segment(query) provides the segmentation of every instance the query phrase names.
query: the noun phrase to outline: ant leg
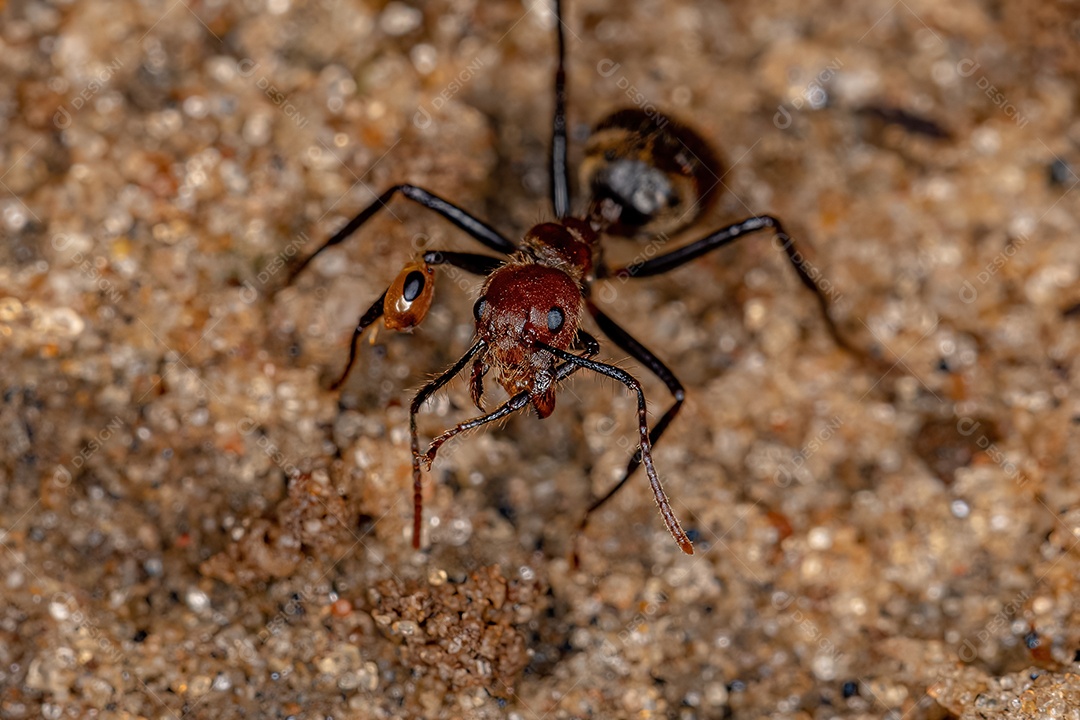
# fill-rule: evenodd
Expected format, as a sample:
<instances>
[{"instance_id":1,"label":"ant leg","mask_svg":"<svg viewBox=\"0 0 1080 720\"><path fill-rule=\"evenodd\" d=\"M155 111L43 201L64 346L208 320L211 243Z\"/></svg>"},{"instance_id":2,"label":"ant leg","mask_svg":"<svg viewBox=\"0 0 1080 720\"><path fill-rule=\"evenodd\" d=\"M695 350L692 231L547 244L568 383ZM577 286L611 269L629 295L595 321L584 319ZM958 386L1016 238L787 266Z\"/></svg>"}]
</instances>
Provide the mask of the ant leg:
<instances>
[{"instance_id":1,"label":"ant leg","mask_svg":"<svg viewBox=\"0 0 1080 720\"><path fill-rule=\"evenodd\" d=\"M441 215L476 240L493 250L507 254L513 253L518 249L516 245L487 224L471 215L466 211L426 190L412 185L400 184L391 187L351 220L290 272L286 285L291 284L298 274L304 270L316 256L328 248L343 242L386 205L398 191L407 198Z\"/></svg>"},{"instance_id":2,"label":"ant leg","mask_svg":"<svg viewBox=\"0 0 1080 720\"><path fill-rule=\"evenodd\" d=\"M492 412L461 423L434 438L422 458L426 470L430 468L436 457L438 451L445 442L462 433L501 419L521 409L527 405L531 397L529 392L523 391L512 397ZM585 346L581 356L572 356L577 358L588 359L599 353L599 344L593 337L584 331L579 330L576 339L576 344ZM553 385L567 378L579 369L579 365L565 362L556 367Z\"/></svg>"},{"instance_id":3,"label":"ant leg","mask_svg":"<svg viewBox=\"0 0 1080 720\"><path fill-rule=\"evenodd\" d=\"M423 405L432 395L452 380L470 361L476 355L486 349L486 342L479 340L449 369L423 387L415 396L410 406L410 428L411 438L414 503L414 518L412 542L414 548L419 549L422 521L422 484L418 433L416 423L416 416Z\"/></svg>"},{"instance_id":4,"label":"ant leg","mask_svg":"<svg viewBox=\"0 0 1080 720\"><path fill-rule=\"evenodd\" d=\"M538 341L535 345L550 352L568 363L572 363L619 381L638 396L638 420L640 439L639 451L648 476L655 500L667 529L684 553L689 555L693 554L693 545L679 523L676 517L653 464L647 418L647 408L645 398L639 383L633 376L617 367L578 356Z\"/></svg>"},{"instance_id":5,"label":"ant leg","mask_svg":"<svg viewBox=\"0 0 1080 720\"><path fill-rule=\"evenodd\" d=\"M479 254L444 251L427 251L423 257L423 262L429 265L449 264L474 274L485 276L501 265L503 261L499 258ZM364 330L383 315L388 288L361 317L353 333L350 345L350 352L347 364L341 376L331 386L330 390L337 390L344 384L354 365L358 354L359 341Z\"/></svg>"},{"instance_id":6,"label":"ant leg","mask_svg":"<svg viewBox=\"0 0 1080 720\"><path fill-rule=\"evenodd\" d=\"M562 0L555 0L555 11L558 49L558 61L554 84L555 92L555 103L551 152L551 197L556 218L561 219L569 215L570 198L568 162L567 157L568 150L566 108L567 100L565 64L565 43L562 16Z\"/></svg>"},{"instance_id":7,"label":"ant leg","mask_svg":"<svg viewBox=\"0 0 1080 720\"><path fill-rule=\"evenodd\" d=\"M623 278L640 278L666 273L707 253L729 244L745 235L765 229L772 229L801 281L816 297L823 319L835 343L846 351L860 358L866 357L865 353L851 345L840 332L829 313L829 303L827 297L807 269L808 263L806 256L797 249L793 240L783 229L779 220L774 217L765 215L752 217L720 229L702 239L655 258L634 263L625 267L610 271L608 276Z\"/></svg>"},{"instance_id":8,"label":"ant leg","mask_svg":"<svg viewBox=\"0 0 1080 720\"><path fill-rule=\"evenodd\" d=\"M459 434L504 418L525 407L529 402L531 395L527 392L521 392L514 396L490 413L463 422L434 438L426 451L421 458L425 468L429 470L436 457L438 451L444 443Z\"/></svg>"},{"instance_id":9,"label":"ant leg","mask_svg":"<svg viewBox=\"0 0 1080 720\"><path fill-rule=\"evenodd\" d=\"M645 366L665 384L674 397L673 403L655 424L648 435L653 448L680 410L685 398L685 389L669 368L649 350L590 301L587 301L587 308L602 331L619 347ZM578 530L584 532L590 516L619 491L627 482L643 461L640 446L632 457L622 478L605 494L590 505L580 523Z\"/></svg>"},{"instance_id":10,"label":"ant leg","mask_svg":"<svg viewBox=\"0 0 1080 720\"><path fill-rule=\"evenodd\" d=\"M433 250L425 252L422 260L429 265L451 265L480 276L486 276L506 262L501 258L472 253Z\"/></svg>"}]
</instances>

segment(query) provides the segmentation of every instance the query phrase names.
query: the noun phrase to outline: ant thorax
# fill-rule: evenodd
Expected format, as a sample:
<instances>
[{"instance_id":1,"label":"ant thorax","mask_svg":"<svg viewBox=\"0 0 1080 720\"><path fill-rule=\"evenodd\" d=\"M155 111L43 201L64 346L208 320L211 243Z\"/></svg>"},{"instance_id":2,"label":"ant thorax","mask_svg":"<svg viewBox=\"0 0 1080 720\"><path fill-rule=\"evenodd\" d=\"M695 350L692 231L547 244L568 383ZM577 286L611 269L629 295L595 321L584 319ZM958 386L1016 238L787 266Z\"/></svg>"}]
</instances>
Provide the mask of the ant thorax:
<instances>
[{"instance_id":1,"label":"ant thorax","mask_svg":"<svg viewBox=\"0 0 1080 720\"><path fill-rule=\"evenodd\" d=\"M600 248L599 236L589 223L577 218L566 218L559 223L543 223L535 226L526 233L522 241L522 249L538 263L563 270L581 285L593 279L593 271Z\"/></svg>"}]
</instances>

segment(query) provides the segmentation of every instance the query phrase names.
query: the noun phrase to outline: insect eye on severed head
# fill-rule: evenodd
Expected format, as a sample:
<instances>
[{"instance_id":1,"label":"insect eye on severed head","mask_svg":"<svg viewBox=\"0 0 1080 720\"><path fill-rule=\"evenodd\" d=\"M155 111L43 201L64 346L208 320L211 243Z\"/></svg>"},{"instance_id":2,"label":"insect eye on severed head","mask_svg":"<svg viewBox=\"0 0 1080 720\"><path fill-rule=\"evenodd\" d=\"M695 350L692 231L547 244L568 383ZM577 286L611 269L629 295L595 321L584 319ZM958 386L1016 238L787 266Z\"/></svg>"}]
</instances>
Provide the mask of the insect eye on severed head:
<instances>
[{"instance_id":1,"label":"insect eye on severed head","mask_svg":"<svg viewBox=\"0 0 1080 720\"><path fill-rule=\"evenodd\" d=\"M434 268L418 260L405 266L388 289L384 301L384 323L387 328L400 331L410 331L423 320L431 305L434 289Z\"/></svg>"},{"instance_id":2,"label":"insect eye on severed head","mask_svg":"<svg viewBox=\"0 0 1080 720\"><path fill-rule=\"evenodd\" d=\"M625 109L608 116L596 126L587 144L580 174L582 184L589 189L593 200L589 211L590 219L611 233L625 236L670 234L690 225L712 204L722 171L719 161L707 142L693 130L658 112L638 109Z\"/></svg>"},{"instance_id":3,"label":"insect eye on severed head","mask_svg":"<svg viewBox=\"0 0 1080 720\"><path fill-rule=\"evenodd\" d=\"M523 391L529 392L533 406L540 417L547 417L555 408L554 366L556 360L551 353L537 347L538 342L566 350L571 346L578 328L582 304L581 288L571 276L559 269L531 262L516 262L504 266L491 275L475 308L478 316L477 334L488 345L486 362L495 373L495 379L511 397Z\"/></svg>"}]
</instances>

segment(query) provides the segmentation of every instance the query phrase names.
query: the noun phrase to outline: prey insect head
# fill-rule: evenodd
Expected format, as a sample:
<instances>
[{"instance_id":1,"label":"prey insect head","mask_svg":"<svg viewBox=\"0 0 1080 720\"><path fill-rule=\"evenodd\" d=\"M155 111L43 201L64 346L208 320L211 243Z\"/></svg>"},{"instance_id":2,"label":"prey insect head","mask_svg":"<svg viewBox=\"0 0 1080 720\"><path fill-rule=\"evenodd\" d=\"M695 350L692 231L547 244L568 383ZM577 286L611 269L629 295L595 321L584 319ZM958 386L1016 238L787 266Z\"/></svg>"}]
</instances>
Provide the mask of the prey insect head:
<instances>
[{"instance_id":1,"label":"prey insect head","mask_svg":"<svg viewBox=\"0 0 1080 720\"><path fill-rule=\"evenodd\" d=\"M389 330L410 331L423 320L431 305L434 291L434 268L420 260L405 266L386 292L383 307L384 323Z\"/></svg>"}]
</instances>

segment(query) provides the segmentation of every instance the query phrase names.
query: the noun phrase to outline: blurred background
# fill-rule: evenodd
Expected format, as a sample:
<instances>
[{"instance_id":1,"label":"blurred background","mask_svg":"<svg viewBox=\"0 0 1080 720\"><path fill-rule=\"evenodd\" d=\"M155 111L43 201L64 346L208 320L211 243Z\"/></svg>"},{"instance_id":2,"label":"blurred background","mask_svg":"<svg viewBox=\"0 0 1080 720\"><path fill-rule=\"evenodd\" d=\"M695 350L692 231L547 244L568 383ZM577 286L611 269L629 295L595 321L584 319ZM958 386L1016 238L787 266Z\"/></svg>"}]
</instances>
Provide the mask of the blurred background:
<instances>
[{"instance_id":1,"label":"blurred background","mask_svg":"<svg viewBox=\"0 0 1080 720\"><path fill-rule=\"evenodd\" d=\"M802 247L844 337L866 355L848 354L829 337L815 301L769 237L752 237L660 278L596 286L598 302L677 373L688 399L655 453L657 467L698 554L683 556L662 525L642 474L576 533L587 504L618 479L637 442L633 399L621 386L581 374L561 390L555 414L542 422L529 414L446 444L427 479L423 552L412 551L408 405L416 389L469 348L478 278L440 269L433 311L413 335L378 332L340 393L327 389L343 369L355 320L420 249L480 249L446 221L401 198L286 287L287 271L393 183L412 182L451 200L513 237L553 215L547 195L555 24L550 2L16 2L0 0L0 479L0 717L138 718L829 718L1062 717L1080 707L1078 597L1080 518L1077 484L1078 215L1080 11L1066 0L1033 3L570 1L566 9L571 157L575 167L592 124L619 107L659 108L694 126L725 158L717 206L668 248L755 213L775 213ZM426 439L475 413L460 381L426 407L419 428ZM641 378L655 420L672 401L664 385L608 342L600 356ZM660 251L659 242L614 240L605 247L613 264Z\"/></svg>"}]
</instances>

